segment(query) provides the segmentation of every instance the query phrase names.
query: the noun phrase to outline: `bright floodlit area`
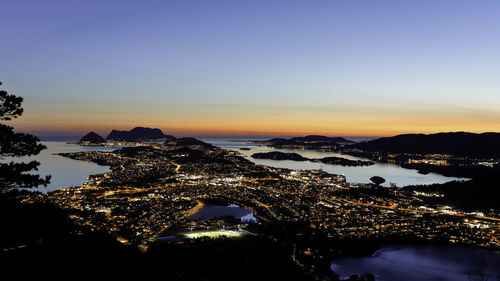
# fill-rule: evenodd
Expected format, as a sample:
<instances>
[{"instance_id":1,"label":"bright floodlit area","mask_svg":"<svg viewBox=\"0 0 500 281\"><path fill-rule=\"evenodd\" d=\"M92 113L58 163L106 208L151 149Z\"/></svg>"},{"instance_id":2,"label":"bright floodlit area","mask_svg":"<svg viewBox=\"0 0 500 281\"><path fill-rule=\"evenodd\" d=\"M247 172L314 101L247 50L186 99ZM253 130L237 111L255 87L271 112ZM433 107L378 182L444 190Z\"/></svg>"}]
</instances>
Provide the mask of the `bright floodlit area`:
<instances>
[{"instance_id":1,"label":"bright floodlit area","mask_svg":"<svg viewBox=\"0 0 500 281\"><path fill-rule=\"evenodd\" d=\"M194 232L185 233L183 234L187 237L193 239L202 238L211 238L232 237L240 237L244 235L245 234L241 231L233 230L216 230L212 231Z\"/></svg>"}]
</instances>

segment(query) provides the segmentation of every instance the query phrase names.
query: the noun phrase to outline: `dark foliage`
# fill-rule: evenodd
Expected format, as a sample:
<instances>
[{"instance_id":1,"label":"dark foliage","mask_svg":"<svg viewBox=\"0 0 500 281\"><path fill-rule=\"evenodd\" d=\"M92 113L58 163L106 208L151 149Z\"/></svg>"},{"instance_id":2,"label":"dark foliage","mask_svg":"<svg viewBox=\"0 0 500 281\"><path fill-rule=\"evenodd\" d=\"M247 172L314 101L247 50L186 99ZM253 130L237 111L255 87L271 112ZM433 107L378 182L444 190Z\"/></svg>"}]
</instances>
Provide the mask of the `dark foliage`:
<instances>
[{"instance_id":1,"label":"dark foliage","mask_svg":"<svg viewBox=\"0 0 500 281\"><path fill-rule=\"evenodd\" d=\"M37 170L40 163L37 161L31 161L27 163L16 163L12 162L8 163L0 163L0 186L2 189L13 188L30 188L42 185L48 184L50 180L50 176L46 176L45 178L42 178L38 175L27 173L31 171Z\"/></svg>"},{"instance_id":2,"label":"dark foliage","mask_svg":"<svg viewBox=\"0 0 500 281\"><path fill-rule=\"evenodd\" d=\"M36 161L32 161L28 163L0 163L0 191L4 192L13 188L27 188L36 187L40 185L45 185L49 183L50 177L42 178L38 175L29 174L30 171L37 170L40 163ZM42 150L46 148L37 137L29 134L14 132L13 127L2 124L0 124L0 161L6 157L16 157L37 155ZM18 117L23 113L21 106L23 99L14 95L10 95L5 91L0 91L0 120L8 121Z\"/></svg>"},{"instance_id":3,"label":"dark foliage","mask_svg":"<svg viewBox=\"0 0 500 281\"><path fill-rule=\"evenodd\" d=\"M21 109L21 104L23 100L23 98L18 96L10 95L5 91L4 90L0 90L0 121L7 121L22 115L23 111L22 107ZM0 87L2 84L2 82L0 82Z\"/></svg>"},{"instance_id":4,"label":"dark foliage","mask_svg":"<svg viewBox=\"0 0 500 281\"><path fill-rule=\"evenodd\" d=\"M28 134L20 133L16 133L13 131L13 127L2 124L0 124L0 157L12 157L29 156L36 155L42 150L46 148L45 146L39 143L40 139L35 136ZM0 108L2 107L0 104Z\"/></svg>"}]
</instances>

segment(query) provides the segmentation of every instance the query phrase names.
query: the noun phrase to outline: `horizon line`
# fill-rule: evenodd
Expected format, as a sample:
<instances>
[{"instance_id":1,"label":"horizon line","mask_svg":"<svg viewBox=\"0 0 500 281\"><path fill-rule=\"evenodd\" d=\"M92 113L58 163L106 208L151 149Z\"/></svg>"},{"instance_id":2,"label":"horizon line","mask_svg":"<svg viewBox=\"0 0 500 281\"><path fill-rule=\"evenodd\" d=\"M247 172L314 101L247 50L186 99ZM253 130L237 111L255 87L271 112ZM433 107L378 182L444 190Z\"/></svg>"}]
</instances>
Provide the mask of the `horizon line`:
<instances>
[{"instance_id":1,"label":"horizon line","mask_svg":"<svg viewBox=\"0 0 500 281\"><path fill-rule=\"evenodd\" d=\"M374 138L391 137L399 135L416 134L424 134L426 135L442 133L472 133L476 134L495 133L500 133L500 132L489 131L481 132L455 131L426 132L401 133L372 135L366 134L334 134L317 132L319 133L270 133L266 132L244 133L193 133L169 133L162 129L162 132L167 135L171 135L177 137L295 137L315 135L321 136L334 137L357 138ZM70 134L58 133L44 133L22 132L33 134L41 139L56 138L82 138L86 133L74 133ZM96 133L106 138L107 134L98 133L94 131Z\"/></svg>"}]
</instances>

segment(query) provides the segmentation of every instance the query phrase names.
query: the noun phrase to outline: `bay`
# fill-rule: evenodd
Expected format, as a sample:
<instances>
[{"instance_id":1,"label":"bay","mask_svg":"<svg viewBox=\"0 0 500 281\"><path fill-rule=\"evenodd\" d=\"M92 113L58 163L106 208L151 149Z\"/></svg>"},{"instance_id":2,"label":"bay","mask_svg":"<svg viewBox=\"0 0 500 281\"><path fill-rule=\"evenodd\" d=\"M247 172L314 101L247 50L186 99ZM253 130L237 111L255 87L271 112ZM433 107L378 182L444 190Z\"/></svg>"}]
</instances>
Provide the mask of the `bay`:
<instances>
[{"instance_id":1,"label":"bay","mask_svg":"<svg viewBox=\"0 0 500 281\"><path fill-rule=\"evenodd\" d=\"M449 177L444 176L434 173L424 174L419 174L416 170L403 168L395 164L377 162L371 166L353 167L310 162L308 161L277 160L263 159L255 159L251 157L252 154L263 152L278 151L290 153L297 153L307 158L340 157L353 160L362 160L371 161L370 159L331 152L307 150L278 149L249 142L246 140L266 140L273 137L244 137L240 136L226 137L206 137L201 136L200 139L214 145L239 152L246 158L256 164L264 165L279 168L310 170L320 169L333 174L340 174L345 176L347 181L353 183L369 183L372 176L381 176L386 180L386 184L393 183L400 187L408 185L422 185L438 183L443 183L455 180L464 180L463 178ZM241 148L247 149L249 150L241 150Z\"/></svg>"},{"instance_id":2,"label":"bay","mask_svg":"<svg viewBox=\"0 0 500 281\"><path fill-rule=\"evenodd\" d=\"M38 155L29 157L9 158L4 159L4 162L26 162L35 160L40 162L39 170L31 172L34 174L39 174L43 177L46 175L51 175L51 180L47 187L41 186L30 190L46 193L60 188L78 186L84 183L89 175L103 173L111 171L108 166L101 166L91 162L80 161L57 155L59 153L64 153L82 151L107 151L117 149L116 147L103 147L91 146L85 147L67 143L67 141L42 141L42 143L48 147Z\"/></svg>"}]
</instances>

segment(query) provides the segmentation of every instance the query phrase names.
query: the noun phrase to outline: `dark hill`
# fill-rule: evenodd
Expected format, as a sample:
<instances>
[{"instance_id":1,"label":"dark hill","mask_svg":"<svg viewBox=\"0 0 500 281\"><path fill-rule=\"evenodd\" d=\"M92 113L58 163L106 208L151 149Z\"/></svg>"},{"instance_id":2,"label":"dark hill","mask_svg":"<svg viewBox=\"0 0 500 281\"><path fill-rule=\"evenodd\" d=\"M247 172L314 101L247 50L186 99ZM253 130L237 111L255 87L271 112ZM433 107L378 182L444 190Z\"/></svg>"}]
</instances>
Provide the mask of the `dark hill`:
<instances>
[{"instance_id":1,"label":"dark hill","mask_svg":"<svg viewBox=\"0 0 500 281\"><path fill-rule=\"evenodd\" d=\"M192 137L183 137L185 138L181 138L170 140L164 143L167 145L176 146L198 146L205 147L210 148L208 147L213 147L212 145L196 139Z\"/></svg>"},{"instance_id":2,"label":"dark hill","mask_svg":"<svg viewBox=\"0 0 500 281\"><path fill-rule=\"evenodd\" d=\"M156 129L143 127L137 127L129 131L125 131L113 130L111 132L107 137L108 140L121 141L133 141L150 140L171 139L175 139L175 137L169 135L165 135L160 129Z\"/></svg>"},{"instance_id":3,"label":"dark hill","mask_svg":"<svg viewBox=\"0 0 500 281\"><path fill-rule=\"evenodd\" d=\"M80 142L85 142L96 143L104 143L107 141L95 132L90 132L80 139Z\"/></svg>"},{"instance_id":4,"label":"dark hill","mask_svg":"<svg viewBox=\"0 0 500 281\"><path fill-rule=\"evenodd\" d=\"M467 181L454 181L441 184L437 184L422 186L407 186L402 188L403 191L410 192L417 191L433 193L436 192L446 195L444 197L432 198L424 198L425 200L434 201L431 203L445 204L449 204L469 210L484 210L493 209L500 210L500 206L498 203L498 199L500 196L500 173L496 171L489 174Z\"/></svg>"},{"instance_id":5,"label":"dark hill","mask_svg":"<svg viewBox=\"0 0 500 281\"><path fill-rule=\"evenodd\" d=\"M295 153L286 153L275 151L274 152L260 153L256 153L251 155L252 158L261 159L282 160L305 161L309 160L310 159L304 157L299 154Z\"/></svg>"},{"instance_id":6,"label":"dark hill","mask_svg":"<svg viewBox=\"0 0 500 281\"><path fill-rule=\"evenodd\" d=\"M256 141L255 143L267 144L275 148L289 148L312 149L322 149L335 150L339 148L344 144L353 142L341 137L331 137L316 135L309 135L304 137L294 137L289 139L281 138L275 138L263 141Z\"/></svg>"},{"instance_id":7,"label":"dark hill","mask_svg":"<svg viewBox=\"0 0 500 281\"><path fill-rule=\"evenodd\" d=\"M312 143L316 142L327 143L352 143L352 141L346 139L341 137L330 137L318 135L306 135L308 136L300 137L293 137L288 139L284 138L275 138L263 141L260 142L264 143Z\"/></svg>"},{"instance_id":8,"label":"dark hill","mask_svg":"<svg viewBox=\"0 0 500 281\"><path fill-rule=\"evenodd\" d=\"M289 141L308 142L326 142L345 143L352 143L352 141L350 141L344 138L340 137L330 137L318 135L307 135L309 136L301 137L294 137L288 140L291 140Z\"/></svg>"},{"instance_id":9,"label":"dark hill","mask_svg":"<svg viewBox=\"0 0 500 281\"><path fill-rule=\"evenodd\" d=\"M251 157L257 159L285 160L301 161L305 161L320 162L327 164L347 166L367 166L374 165L374 162L369 161L357 160L352 160L344 158L338 157L326 157L319 159L311 159L304 157L297 153L287 153L276 151L272 151L274 152L258 153L252 154Z\"/></svg>"},{"instance_id":10,"label":"dark hill","mask_svg":"<svg viewBox=\"0 0 500 281\"><path fill-rule=\"evenodd\" d=\"M390 137L385 137L370 141L350 145L348 148L360 149L367 152L375 152L377 151L389 153L404 153L427 154L437 153L438 154L448 154L457 156L481 158L500 158L500 133L485 133L479 134L463 132L449 132L451 133L423 134L407 134Z\"/></svg>"}]
</instances>

